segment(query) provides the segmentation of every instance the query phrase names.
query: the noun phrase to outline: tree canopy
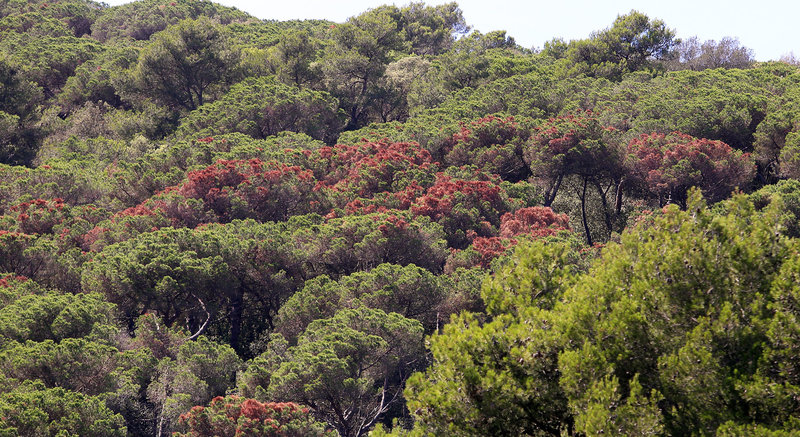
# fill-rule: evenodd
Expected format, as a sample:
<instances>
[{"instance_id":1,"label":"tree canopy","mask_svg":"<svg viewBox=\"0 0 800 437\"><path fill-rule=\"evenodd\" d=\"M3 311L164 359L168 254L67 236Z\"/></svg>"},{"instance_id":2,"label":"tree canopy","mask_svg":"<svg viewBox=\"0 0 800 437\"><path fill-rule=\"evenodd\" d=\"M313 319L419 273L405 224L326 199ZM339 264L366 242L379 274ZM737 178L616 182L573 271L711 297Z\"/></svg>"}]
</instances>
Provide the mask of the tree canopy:
<instances>
[{"instance_id":1,"label":"tree canopy","mask_svg":"<svg viewBox=\"0 0 800 437\"><path fill-rule=\"evenodd\" d=\"M733 36L703 42L682 36L658 18L632 10L578 41L550 40L543 48L523 47L506 29L472 29L458 3L383 5L356 14L344 21L261 19L207 0L141 0L114 7L90 0L0 0L0 436L222 436L509 435L793 435L800 432L799 262L800 214L800 69L790 60L761 62Z\"/></svg>"}]
</instances>

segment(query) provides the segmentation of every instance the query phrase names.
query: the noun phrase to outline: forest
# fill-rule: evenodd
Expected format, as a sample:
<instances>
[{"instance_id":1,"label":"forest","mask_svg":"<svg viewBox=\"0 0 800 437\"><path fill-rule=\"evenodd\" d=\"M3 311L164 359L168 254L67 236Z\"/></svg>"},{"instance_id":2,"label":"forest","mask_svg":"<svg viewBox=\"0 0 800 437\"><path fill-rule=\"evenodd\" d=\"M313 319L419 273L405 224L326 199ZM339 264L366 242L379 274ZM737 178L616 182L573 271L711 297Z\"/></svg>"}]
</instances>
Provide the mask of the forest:
<instances>
[{"instance_id":1,"label":"forest","mask_svg":"<svg viewBox=\"0 0 800 437\"><path fill-rule=\"evenodd\" d=\"M761 63L734 37L702 42L638 11L624 11L604 29L586 29L585 40L552 39L541 48L523 48L503 29L483 33L470 27L457 4L379 6L341 22L264 20L206 0L141 0L114 7L90 0L0 0L0 436L172 436L176 437L313 436L533 436L658 435L787 436L800 434L800 66L794 57Z\"/></svg>"}]
</instances>

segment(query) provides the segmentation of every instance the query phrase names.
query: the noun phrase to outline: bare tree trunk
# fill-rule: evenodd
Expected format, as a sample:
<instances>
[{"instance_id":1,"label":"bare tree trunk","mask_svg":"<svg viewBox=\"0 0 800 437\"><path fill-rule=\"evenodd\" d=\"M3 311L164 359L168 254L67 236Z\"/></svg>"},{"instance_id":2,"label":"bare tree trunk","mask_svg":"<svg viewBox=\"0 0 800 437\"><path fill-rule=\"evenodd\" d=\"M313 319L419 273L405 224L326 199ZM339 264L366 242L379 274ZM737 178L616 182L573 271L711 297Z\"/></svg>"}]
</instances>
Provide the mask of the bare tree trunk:
<instances>
[{"instance_id":1,"label":"bare tree trunk","mask_svg":"<svg viewBox=\"0 0 800 437\"><path fill-rule=\"evenodd\" d=\"M193 295L198 301L201 307L206 314L206 319L204 323L199 327L197 331L188 338L188 340L194 340L198 338L205 330L211 318L211 314L208 311L203 301L198 297Z\"/></svg>"},{"instance_id":2,"label":"bare tree trunk","mask_svg":"<svg viewBox=\"0 0 800 437\"><path fill-rule=\"evenodd\" d=\"M550 207L553 202L554 201L561 184L563 180L563 175L559 175L554 183L548 191L549 192L545 192L544 206Z\"/></svg>"},{"instance_id":3,"label":"bare tree trunk","mask_svg":"<svg viewBox=\"0 0 800 437\"><path fill-rule=\"evenodd\" d=\"M586 208L586 193L587 189L588 179L584 177L584 180L581 197L581 204L582 220L587 242L589 246L593 245L591 234L589 229L587 221Z\"/></svg>"}]
</instances>

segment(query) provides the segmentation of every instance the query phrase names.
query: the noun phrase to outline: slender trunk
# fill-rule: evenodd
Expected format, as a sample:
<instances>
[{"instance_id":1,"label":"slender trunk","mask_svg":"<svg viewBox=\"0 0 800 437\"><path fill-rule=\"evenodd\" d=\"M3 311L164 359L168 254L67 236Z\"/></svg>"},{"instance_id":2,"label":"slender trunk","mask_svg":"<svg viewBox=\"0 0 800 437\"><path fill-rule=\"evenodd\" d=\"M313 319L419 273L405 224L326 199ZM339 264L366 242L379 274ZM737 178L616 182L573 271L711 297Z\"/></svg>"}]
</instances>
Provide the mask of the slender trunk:
<instances>
[{"instance_id":1,"label":"slender trunk","mask_svg":"<svg viewBox=\"0 0 800 437\"><path fill-rule=\"evenodd\" d=\"M550 207L553 202L554 201L561 184L563 180L563 175L559 175L549 191L545 193L544 206Z\"/></svg>"},{"instance_id":2,"label":"slender trunk","mask_svg":"<svg viewBox=\"0 0 800 437\"><path fill-rule=\"evenodd\" d=\"M157 428L156 437L160 437L163 435L164 419L164 406L162 405L159 415L159 418Z\"/></svg>"},{"instance_id":3,"label":"slender trunk","mask_svg":"<svg viewBox=\"0 0 800 437\"><path fill-rule=\"evenodd\" d=\"M197 300L206 315L206 319L201 326L197 329L195 333L188 337L188 340L194 340L200 336L205 330L209 323L211 319L211 315L202 300L195 296L194 296ZM193 330L195 323L188 323L187 319L187 323Z\"/></svg>"},{"instance_id":4,"label":"slender trunk","mask_svg":"<svg viewBox=\"0 0 800 437\"><path fill-rule=\"evenodd\" d=\"M346 125L345 130L352 130L356 129L358 123L357 121L359 117L359 104L352 104L349 113L350 119Z\"/></svg>"},{"instance_id":5,"label":"slender trunk","mask_svg":"<svg viewBox=\"0 0 800 437\"><path fill-rule=\"evenodd\" d=\"M619 182L616 189L615 210L615 215L619 215L621 212L623 197L623 191L624 177Z\"/></svg>"},{"instance_id":6,"label":"slender trunk","mask_svg":"<svg viewBox=\"0 0 800 437\"><path fill-rule=\"evenodd\" d=\"M586 237L587 243L589 246L593 245L591 236L587 221L586 208L586 195L588 180L586 177L584 180L581 197L581 208L583 225Z\"/></svg>"}]
</instances>

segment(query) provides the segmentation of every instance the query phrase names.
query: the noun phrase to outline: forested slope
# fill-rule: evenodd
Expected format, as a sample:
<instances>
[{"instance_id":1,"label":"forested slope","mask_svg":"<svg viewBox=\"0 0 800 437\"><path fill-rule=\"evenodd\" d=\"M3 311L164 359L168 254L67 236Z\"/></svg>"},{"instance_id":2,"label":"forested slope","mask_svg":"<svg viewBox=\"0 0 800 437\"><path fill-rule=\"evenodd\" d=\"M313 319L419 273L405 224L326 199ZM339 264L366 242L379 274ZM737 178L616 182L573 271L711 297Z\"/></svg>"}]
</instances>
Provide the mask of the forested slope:
<instances>
[{"instance_id":1,"label":"forested slope","mask_svg":"<svg viewBox=\"0 0 800 437\"><path fill-rule=\"evenodd\" d=\"M405 435L794 435L800 427L800 71L790 62L759 62L733 38L703 42L679 36L663 22L632 10L581 41L550 40L541 51L521 48L507 32L470 30L457 4L381 6L339 23L320 20L273 22L204 0L142 0L113 8L90 0L0 0L0 434L26 436L208 436Z\"/></svg>"}]
</instances>

